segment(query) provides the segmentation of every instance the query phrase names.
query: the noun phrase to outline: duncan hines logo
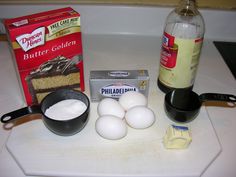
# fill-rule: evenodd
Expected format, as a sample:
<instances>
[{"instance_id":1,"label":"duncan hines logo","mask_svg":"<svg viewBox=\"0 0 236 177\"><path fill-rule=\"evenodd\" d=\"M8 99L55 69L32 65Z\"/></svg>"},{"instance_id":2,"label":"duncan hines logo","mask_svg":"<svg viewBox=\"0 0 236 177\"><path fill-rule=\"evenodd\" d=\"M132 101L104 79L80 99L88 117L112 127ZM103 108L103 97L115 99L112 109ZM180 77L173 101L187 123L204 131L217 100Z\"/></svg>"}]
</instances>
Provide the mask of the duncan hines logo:
<instances>
[{"instance_id":1,"label":"duncan hines logo","mask_svg":"<svg viewBox=\"0 0 236 177\"><path fill-rule=\"evenodd\" d=\"M125 84L120 84L122 85L116 84L113 84L105 86L100 89L100 94L106 97L118 98L124 93L128 91L138 91L138 88L135 87L131 85Z\"/></svg>"},{"instance_id":2,"label":"duncan hines logo","mask_svg":"<svg viewBox=\"0 0 236 177\"><path fill-rule=\"evenodd\" d=\"M41 27L36 29L30 34L24 34L17 37L16 38L17 41L23 50L26 52L31 49L41 45L44 45L45 41L45 27Z\"/></svg>"}]
</instances>

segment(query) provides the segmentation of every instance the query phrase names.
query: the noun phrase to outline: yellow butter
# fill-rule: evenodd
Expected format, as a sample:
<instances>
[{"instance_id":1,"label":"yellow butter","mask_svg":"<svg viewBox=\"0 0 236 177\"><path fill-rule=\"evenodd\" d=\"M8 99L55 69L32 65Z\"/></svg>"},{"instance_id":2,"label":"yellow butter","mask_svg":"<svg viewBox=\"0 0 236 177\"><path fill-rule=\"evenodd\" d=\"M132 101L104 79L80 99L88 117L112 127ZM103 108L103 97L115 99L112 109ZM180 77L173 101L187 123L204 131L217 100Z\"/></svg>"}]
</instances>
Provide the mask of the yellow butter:
<instances>
[{"instance_id":1,"label":"yellow butter","mask_svg":"<svg viewBox=\"0 0 236 177\"><path fill-rule=\"evenodd\" d=\"M188 147L192 140L191 133L188 127L182 126L171 125L168 129L167 128L166 134L163 139L163 143L165 148L170 149L184 149Z\"/></svg>"}]
</instances>

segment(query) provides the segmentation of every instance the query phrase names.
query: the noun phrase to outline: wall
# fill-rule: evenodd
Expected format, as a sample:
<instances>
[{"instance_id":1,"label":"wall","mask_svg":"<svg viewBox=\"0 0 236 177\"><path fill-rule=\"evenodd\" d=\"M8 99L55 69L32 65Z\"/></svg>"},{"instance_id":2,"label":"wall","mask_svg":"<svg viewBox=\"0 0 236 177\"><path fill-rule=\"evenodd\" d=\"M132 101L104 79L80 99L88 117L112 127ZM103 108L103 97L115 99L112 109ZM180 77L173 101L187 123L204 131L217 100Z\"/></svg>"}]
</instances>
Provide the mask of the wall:
<instances>
[{"instance_id":1,"label":"wall","mask_svg":"<svg viewBox=\"0 0 236 177\"><path fill-rule=\"evenodd\" d=\"M87 4L114 5L131 5L160 6L174 6L180 1L178 0L65 0L19 0L0 0L0 4L46 4L63 4L67 3L74 4ZM234 0L196 0L198 4L199 7L204 8L223 9L236 9L236 1Z\"/></svg>"},{"instance_id":2,"label":"wall","mask_svg":"<svg viewBox=\"0 0 236 177\"><path fill-rule=\"evenodd\" d=\"M173 8L168 7L164 7L136 6L126 6L118 5L114 6L106 5L77 5L73 4L59 5L0 5L0 18L10 18L29 14L47 10L54 9L62 7L71 6L76 10L81 13L82 30L84 34L117 34L148 35L161 36L162 34L164 22L168 14ZM236 17L236 11L219 10L201 9L200 10L205 20L206 25L206 29L205 38L221 40L234 41L236 40L236 25L235 21Z\"/></svg>"}]
</instances>

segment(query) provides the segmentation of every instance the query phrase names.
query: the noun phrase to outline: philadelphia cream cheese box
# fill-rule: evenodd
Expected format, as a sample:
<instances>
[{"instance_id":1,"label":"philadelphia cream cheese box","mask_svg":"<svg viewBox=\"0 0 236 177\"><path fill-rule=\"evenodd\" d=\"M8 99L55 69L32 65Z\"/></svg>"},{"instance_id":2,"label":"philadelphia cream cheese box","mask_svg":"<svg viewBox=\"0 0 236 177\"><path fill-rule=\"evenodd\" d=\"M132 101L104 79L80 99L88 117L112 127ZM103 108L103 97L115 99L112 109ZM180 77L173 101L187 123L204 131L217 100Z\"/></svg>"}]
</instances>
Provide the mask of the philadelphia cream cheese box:
<instances>
[{"instance_id":1,"label":"philadelphia cream cheese box","mask_svg":"<svg viewBox=\"0 0 236 177\"><path fill-rule=\"evenodd\" d=\"M148 97L149 87L149 75L147 70L93 70L95 71L90 71L90 77L89 81L90 87L90 91L91 101L99 101L102 99L107 97L117 99L124 93L128 91L136 91L141 93Z\"/></svg>"}]
</instances>

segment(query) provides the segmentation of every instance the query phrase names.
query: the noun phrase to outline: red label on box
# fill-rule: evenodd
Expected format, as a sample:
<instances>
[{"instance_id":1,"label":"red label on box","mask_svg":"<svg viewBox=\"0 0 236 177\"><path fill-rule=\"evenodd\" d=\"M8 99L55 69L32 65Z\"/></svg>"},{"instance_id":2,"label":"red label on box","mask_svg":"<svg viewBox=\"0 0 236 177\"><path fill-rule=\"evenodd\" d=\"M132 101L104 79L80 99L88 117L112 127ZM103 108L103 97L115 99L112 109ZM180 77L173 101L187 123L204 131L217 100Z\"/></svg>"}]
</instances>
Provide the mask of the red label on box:
<instances>
[{"instance_id":1,"label":"red label on box","mask_svg":"<svg viewBox=\"0 0 236 177\"><path fill-rule=\"evenodd\" d=\"M68 7L69 8L64 8L40 13L6 20L5 24L10 42L13 50L25 97L28 105L40 103L47 94L59 88L69 88L84 91L83 57L81 33L80 28L80 14Z\"/></svg>"}]
</instances>

